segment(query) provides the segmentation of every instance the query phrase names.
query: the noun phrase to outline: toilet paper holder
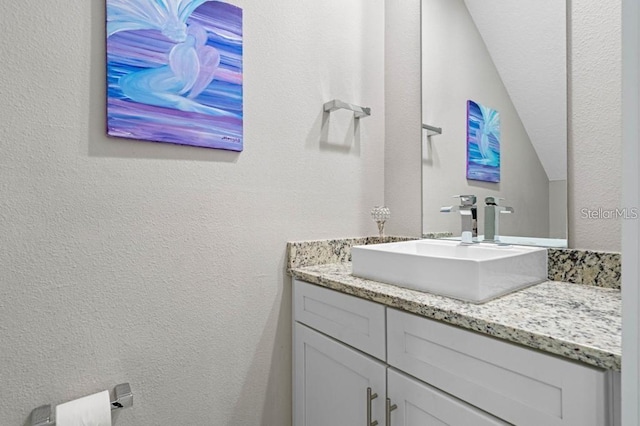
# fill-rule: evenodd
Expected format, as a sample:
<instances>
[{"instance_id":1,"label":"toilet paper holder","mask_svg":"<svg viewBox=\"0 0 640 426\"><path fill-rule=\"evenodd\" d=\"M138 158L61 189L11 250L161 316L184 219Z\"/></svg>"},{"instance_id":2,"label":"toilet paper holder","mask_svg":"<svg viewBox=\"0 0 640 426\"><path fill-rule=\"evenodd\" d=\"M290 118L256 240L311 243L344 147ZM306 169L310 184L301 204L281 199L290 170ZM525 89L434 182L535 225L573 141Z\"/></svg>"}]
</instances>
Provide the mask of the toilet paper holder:
<instances>
[{"instance_id":1,"label":"toilet paper holder","mask_svg":"<svg viewBox=\"0 0 640 426\"><path fill-rule=\"evenodd\" d=\"M130 385L129 383L123 383L115 386L114 391L115 400L111 401L111 411L124 408L133 407L133 396ZM52 410L51 405L43 405L33 410L31 414L31 426L55 426L55 421L52 417Z\"/></svg>"}]
</instances>

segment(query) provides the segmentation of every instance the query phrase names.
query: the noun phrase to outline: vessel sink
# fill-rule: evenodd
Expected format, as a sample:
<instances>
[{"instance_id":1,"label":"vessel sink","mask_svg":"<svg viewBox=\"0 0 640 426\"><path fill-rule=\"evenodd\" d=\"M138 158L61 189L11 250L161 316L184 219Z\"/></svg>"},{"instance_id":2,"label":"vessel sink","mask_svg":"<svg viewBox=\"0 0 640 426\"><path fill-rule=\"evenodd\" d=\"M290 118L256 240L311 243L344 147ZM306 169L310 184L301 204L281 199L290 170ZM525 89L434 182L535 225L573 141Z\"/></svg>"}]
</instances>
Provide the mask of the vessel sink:
<instances>
[{"instance_id":1,"label":"vessel sink","mask_svg":"<svg viewBox=\"0 0 640 426\"><path fill-rule=\"evenodd\" d=\"M416 240L403 242L357 246L352 247L352 270L354 276L476 303L482 303L506 294L547 280L547 249L543 248L483 243L467 245L455 241L441 240Z\"/></svg>"}]
</instances>

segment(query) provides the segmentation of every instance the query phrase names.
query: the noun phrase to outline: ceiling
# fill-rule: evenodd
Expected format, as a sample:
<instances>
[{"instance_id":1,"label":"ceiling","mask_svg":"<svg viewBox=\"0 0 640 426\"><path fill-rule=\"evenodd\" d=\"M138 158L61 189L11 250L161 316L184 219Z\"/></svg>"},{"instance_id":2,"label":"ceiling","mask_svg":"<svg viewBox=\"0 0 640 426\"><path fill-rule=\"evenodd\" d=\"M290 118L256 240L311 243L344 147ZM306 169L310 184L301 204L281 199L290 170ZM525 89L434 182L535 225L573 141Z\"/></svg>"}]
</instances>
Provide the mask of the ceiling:
<instances>
[{"instance_id":1,"label":"ceiling","mask_svg":"<svg viewBox=\"0 0 640 426\"><path fill-rule=\"evenodd\" d=\"M566 16L566 2L561 0L464 0L479 31L544 168L550 180L565 180L567 175L567 137Z\"/></svg>"}]
</instances>

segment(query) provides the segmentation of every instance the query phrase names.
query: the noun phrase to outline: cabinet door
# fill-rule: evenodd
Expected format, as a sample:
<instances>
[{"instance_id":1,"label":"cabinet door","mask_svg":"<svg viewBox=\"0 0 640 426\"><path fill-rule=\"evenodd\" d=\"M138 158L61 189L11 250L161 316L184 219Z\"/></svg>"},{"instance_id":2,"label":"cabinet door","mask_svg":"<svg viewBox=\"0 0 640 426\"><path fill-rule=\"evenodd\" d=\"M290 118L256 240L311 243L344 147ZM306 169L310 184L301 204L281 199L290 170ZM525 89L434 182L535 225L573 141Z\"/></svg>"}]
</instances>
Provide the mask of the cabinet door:
<instances>
[{"instance_id":1,"label":"cabinet door","mask_svg":"<svg viewBox=\"0 0 640 426\"><path fill-rule=\"evenodd\" d=\"M386 368L383 364L353 349L296 322L295 326L294 355L294 426L367 426L367 411L370 403L372 421L377 421L379 426L383 426L386 388ZM376 399L368 400L367 388L378 395Z\"/></svg>"},{"instance_id":2,"label":"cabinet door","mask_svg":"<svg viewBox=\"0 0 640 426\"><path fill-rule=\"evenodd\" d=\"M394 370L388 369L388 395L391 404L395 404L397 408L390 412L390 423L385 426L501 426L509 424L429 386Z\"/></svg>"},{"instance_id":3,"label":"cabinet door","mask_svg":"<svg viewBox=\"0 0 640 426\"><path fill-rule=\"evenodd\" d=\"M387 309L388 364L451 395L518 426L599 426L610 425L608 409L606 402L607 393L606 372L601 370L486 336L443 323L393 309Z\"/></svg>"}]
</instances>

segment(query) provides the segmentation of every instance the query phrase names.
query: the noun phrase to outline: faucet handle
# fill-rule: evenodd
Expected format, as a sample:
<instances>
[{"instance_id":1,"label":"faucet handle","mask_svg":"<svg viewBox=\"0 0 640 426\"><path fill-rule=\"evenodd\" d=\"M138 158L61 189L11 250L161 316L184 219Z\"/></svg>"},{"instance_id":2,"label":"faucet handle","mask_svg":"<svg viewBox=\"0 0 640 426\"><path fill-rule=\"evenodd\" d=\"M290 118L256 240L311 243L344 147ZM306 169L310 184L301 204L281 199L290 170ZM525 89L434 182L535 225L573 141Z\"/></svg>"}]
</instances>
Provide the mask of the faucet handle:
<instances>
[{"instance_id":1,"label":"faucet handle","mask_svg":"<svg viewBox=\"0 0 640 426\"><path fill-rule=\"evenodd\" d=\"M459 210L459 206L444 206L440 208L440 212L443 213L448 213L453 212Z\"/></svg>"},{"instance_id":2,"label":"faucet handle","mask_svg":"<svg viewBox=\"0 0 640 426\"><path fill-rule=\"evenodd\" d=\"M504 200L504 198L499 197L487 196L489 197L485 197L485 204L488 206L498 206L498 200ZM514 213L514 208L505 206L499 206L502 207L499 211L500 213L505 214L510 213Z\"/></svg>"},{"instance_id":3,"label":"faucet handle","mask_svg":"<svg viewBox=\"0 0 640 426\"><path fill-rule=\"evenodd\" d=\"M498 205L499 200L505 200L505 198L500 197L488 196L486 197L485 198L485 204L488 205Z\"/></svg>"},{"instance_id":4,"label":"faucet handle","mask_svg":"<svg viewBox=\"0 0 640 426\"><path fill-rule=\"evenodd\" d=\"M461 202L461 206L470 207L475 205L478 198L474 195L454 195L453 198L459 198Z\"/></svg>"}]
</instances>

